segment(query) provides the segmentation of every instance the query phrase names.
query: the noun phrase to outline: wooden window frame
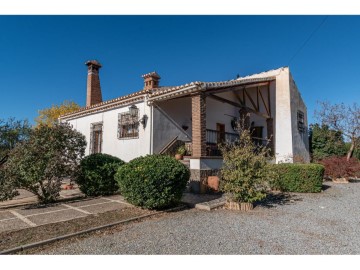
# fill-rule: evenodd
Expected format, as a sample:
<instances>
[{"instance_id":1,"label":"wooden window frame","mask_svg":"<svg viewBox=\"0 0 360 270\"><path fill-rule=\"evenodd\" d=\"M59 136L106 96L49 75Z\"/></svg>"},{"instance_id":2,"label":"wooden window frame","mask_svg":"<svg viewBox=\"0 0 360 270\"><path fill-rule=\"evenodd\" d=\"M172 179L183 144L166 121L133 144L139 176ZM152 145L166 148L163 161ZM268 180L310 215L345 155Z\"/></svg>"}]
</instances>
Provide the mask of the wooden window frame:
<instances>
[{"instance_id":1,"label":"wooden window frame","mask_svg":"<svg viewBox=\"0 0 360 270\"><path fill-rule=\"evenodd\" d=\"M90 154L101 153L102 153L103 135L103 122L99 122L95 123L91 123L90 134ZM100 132L100 139L99 144L96 148L94 144L97 131L98 132ZM97 150L99 151L96 151Z\"/></svg>"}]
</instances>

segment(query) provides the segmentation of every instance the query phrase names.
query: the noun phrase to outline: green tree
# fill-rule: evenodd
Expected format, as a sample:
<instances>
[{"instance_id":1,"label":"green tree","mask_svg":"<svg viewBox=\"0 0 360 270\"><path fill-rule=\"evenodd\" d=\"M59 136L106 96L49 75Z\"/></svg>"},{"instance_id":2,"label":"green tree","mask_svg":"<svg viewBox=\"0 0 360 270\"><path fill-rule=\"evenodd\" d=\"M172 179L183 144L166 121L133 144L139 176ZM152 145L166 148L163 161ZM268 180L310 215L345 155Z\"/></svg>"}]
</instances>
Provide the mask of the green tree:
<instances>
[{"instance_id":1,"label":"green tree","mask_svg":"<svg viewBox=\"0 0 360 270\"><path fill-rule=\"evenodd\" d=\"M29 136L31 132L31 126L27 120L17 120L13 117L6 120L0 119L0 160L6 155L7 155L10 150L14 148L17 143L26 140Z\"/></svg>"},{"instance_id":2,"label":"green tree","mask_svg":"<svg viewBox=\"0 0 360 270\"><path fill-rule=\"evenodd\" d=\"M345 143L341 132L334 130L329 129L328 125L320 125L317 123L310 126L310 141L311 149L310 149L312 156L313 160L316 161L332 156L342 156L346 155L347 151Z\"/></svg>"},{"instance_id":3,"label":"green tree","mask_svg":"<svg viewBox=\"0 0 360 270\"><path fill-rule=\"evenodd\" d=\"M265 191L267 185L267 181L270 177L271 170L267 161L267 157L269 154L269 149L263 146L259 146L254 143L252 139L250 129L245 127L245 120L241 120L238 126L240 129L240 136L238 141L234 143L226 143L220 146L223 157L223 166L221 170L222 179L220 183L220 190L226 193L229 201L240 202L246 202L250 203L261 200L266 196Z\"/></svg>"},{"instance_id":4,"label":"green tree","mask_svg":"<svg viewBox=\"0 0 360 270\"><path fill-rule=\"evenodd\" d=\"M355 150L359 147L360 129L360 107L355 102L350 106L343 103L333 105L328 102L319 102L321 108L317 111L315 111L315 115L320 121L322 125L327 125L331 129L340 132L350 143L350 147L347 153L347 161L349 161L353 154Z\"/></svg>"},{"instance_id":5,"label":"green tree","mask_svg":"<svg viewBox=\"0 0 360 270\"><path fill-rule=\"evenodd\" d=\"M35 120L37 124L37 126L42 125L52 126L56 123L58 122L58 118L62 115L69 113L71 113L80 109L79 105L72 101L64 101L62 104L58 105L52 105L52 107L43 109L38 111L39 115Z\"/></svg>"},{"instance_id":6,"label":"green tree","mask_svg":"<svg viewBox=\"0 0 360 270\"><path fill-rule=\"evenodd\" d=\"M66 123L61 124L55 124L51 127L43 125L36 129L32 132L29 139L17 144L14 149L10 152L8 160L3 167L3 179L0 185L0 199L7 199L14 196L14 190L21 188L29 191L37 195L40 202L45 203L53 202L58 198L61 187L61 180L65 177L69 177L72 181L78 176L80 160L84 155L86 144L85 137L80 133L74 130Z\"/></svg>"}]
</instances>

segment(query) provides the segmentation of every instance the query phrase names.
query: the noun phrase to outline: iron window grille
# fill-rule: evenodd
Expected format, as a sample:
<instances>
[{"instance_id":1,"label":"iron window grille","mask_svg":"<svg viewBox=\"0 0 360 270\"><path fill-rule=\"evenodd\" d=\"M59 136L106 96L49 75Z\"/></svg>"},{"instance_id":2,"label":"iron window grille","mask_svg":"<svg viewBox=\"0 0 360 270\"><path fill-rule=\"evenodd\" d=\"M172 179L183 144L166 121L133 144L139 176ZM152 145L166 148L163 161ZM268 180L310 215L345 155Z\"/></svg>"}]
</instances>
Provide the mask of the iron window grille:
<instances>
[{"instance_id":1,"label":"iron window grille","mask_svg":"<svg viewBox=\"0 0 360 270\"><path fill-rule=\"evenodd\" d=\"M304 113L302 111L298 111L297 114L298 129L301 133L305 132L305 126L304 117Z\"/></svg>"},{"instance_id":2,"label":"iron window grille","mask_svg":"<svg viewBox=\"0 0 360 270\"><path fill-rule=\"evenodd\" d=\"M139 136L139 110L135 108L135 113L132 114L129 112L120 113L118 116L118 139L129 139L138 138Z\"/></svg>"}]
</instances>

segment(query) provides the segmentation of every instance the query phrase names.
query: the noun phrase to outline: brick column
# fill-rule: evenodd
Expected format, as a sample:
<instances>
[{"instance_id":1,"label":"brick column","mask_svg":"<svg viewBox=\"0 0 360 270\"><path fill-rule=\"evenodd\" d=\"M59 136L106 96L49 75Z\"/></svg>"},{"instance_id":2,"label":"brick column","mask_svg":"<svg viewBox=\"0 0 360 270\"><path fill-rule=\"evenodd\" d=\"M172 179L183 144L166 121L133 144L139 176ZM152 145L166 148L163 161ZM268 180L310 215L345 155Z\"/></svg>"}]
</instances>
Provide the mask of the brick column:
<instances>
[{"instance_id":1,"label":"brick column","mask_svg":"<svg viewBox=\"0 0 360 270\"><path fill-rule=\"evenodd\" d=\"M102 67L100 63L95 60L90 60L85 63L88 67L87 88L86 107L91 106L102 102L102 96L100 83L99 74L99 69Z\"/></svg>"},{"instance_id":2,"label":"brick column","mask_svg":"<svg viewBox=\"0 0 360 270\"><path fill-rule=\"evenodd\" d=\"M267 128L267 137L270 138L270 141L268 145L271 150L271 154L274 154L274 139L275 139L274 137L273 118L268 118L267 120L266 118Z\"/></svg>"},{"instance_id":3,"label":"brick column","mask_svg":"<svg viewBox=\"0 0 360 270\"><path fill-rule=\"evenodd\" d=\"M192 156L197 157L206 156L206 98L203 93L199 93L199 94L192 96Z\"/></svg>"}]
</instances>

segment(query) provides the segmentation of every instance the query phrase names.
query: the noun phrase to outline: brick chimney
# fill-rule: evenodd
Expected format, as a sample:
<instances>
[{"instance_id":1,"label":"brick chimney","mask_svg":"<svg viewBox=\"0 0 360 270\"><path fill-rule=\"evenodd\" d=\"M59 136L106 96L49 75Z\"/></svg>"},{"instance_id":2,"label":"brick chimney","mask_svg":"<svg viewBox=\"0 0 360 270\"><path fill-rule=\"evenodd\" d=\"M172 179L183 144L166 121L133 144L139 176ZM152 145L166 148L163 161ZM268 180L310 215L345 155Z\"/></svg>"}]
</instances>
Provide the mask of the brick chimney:
<instances>
[{"instance_id":1,"label":"brick chimney","mask_svg":"<svg viewBox=\"0 0 360 270\"><path fill-rule=\"evenodd\" d=\"M87 87L86 107L96 104L101 103L102 101L102 96L100 83L99 76L99 70L102 66L98 61L94 60L89 60L84 64L88 66Z\"/></svg>"},{"instance_id":2,"label":"brick chimney","mask_svg":"<svg viewBox=\"0 0 360 270\"><path fill-rule=\"evenodd\" d=\"M144 75L142 75L142 77L144 80L144 90L150 90L148 89L158 88L159 86L160 77L155 71Z\"/></svg>"}]
</instances>

